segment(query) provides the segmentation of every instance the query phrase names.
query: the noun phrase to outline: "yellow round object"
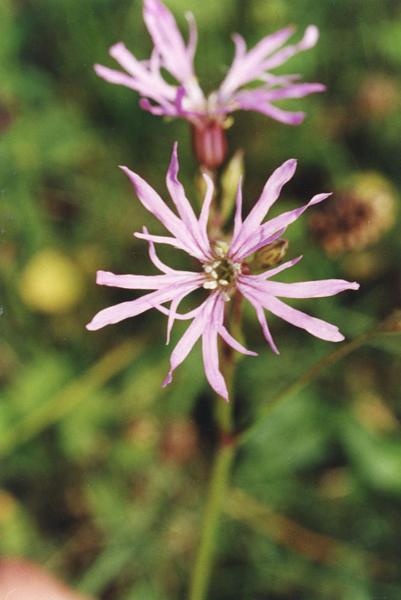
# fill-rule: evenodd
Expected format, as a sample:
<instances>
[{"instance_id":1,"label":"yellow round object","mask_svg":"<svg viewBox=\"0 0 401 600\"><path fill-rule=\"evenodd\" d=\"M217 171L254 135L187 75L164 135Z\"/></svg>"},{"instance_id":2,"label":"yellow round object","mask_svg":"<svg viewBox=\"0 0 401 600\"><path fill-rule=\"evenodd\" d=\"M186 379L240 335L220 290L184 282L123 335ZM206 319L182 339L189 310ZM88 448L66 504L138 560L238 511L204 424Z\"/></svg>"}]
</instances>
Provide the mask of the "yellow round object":
<instances>
[{"instance_id":1,"label":"yellow round object","mask_svg":"<svg viewBox=\"0 0 401 600\"><path fill-rule=\"evenodd\" d=\"M54 249L45 249L33 256L27 264L21 275L19 287L22 299L31 309L52 314L59 314L68 312L77 304L82 297L84 290L84 281L82 273L79 268L69 257Z\"/></svg>"}]
</instances>

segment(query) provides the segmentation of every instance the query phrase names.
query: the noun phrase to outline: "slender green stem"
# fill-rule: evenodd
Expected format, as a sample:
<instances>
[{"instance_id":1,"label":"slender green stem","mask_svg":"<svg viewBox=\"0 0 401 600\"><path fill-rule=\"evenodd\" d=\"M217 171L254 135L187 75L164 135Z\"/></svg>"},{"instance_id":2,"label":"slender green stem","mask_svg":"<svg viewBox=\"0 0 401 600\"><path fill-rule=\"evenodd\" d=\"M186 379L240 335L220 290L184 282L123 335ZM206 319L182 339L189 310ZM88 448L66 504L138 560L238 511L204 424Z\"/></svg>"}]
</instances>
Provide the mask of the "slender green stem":
<instances>
[{"instance_id":1,"label":"slender green stem","mask_svg":"<svg viewBox=\"0 0 401 600\"><path fill-rule=\"evenodd\" d=\"M206 503L204 511L201 535L190 586L189 600L205 600L209 585L214 560L219 518L221 513L224 499L228 486L231 466L235 455L235 443L232 435L233 425L232 405L234 396L233 383L237 355L229 348L225 348L225 352L222 356L222 366L231 399L230 403L223 402L221 398L216 398L215 417L219 427L220 439L213 465ZM240 296L234 298L231 316L232 328L239 332L241 317Z\"/></svg>"},{"instance_id":2,"label":"slender green stem","mask_svg":"<svg viewBox=\"0 0 401 600\"><path fill-rule=\"evenodd\" d=\"M232 421L232 404L223 402L220 397L216 398L215 417L219 427L220 438L213 464L206 503L204 510L200 541L191 580L189 600L205 600L208 588L214 561L218 524L224 498L228 485L231 465L235 454L235 445L231 436L233 426ZM235 366L234 356L231 352L224 356L224 370L230 393L232 395L232 385Z\"/></svg>"},{"instance_id":3,"label":"slender green stem","mask_svg":"<svg viewBox=\"0 0 401 600\"><path fill-rule=\"evenodd\" d=\"M217 535L218 523L224 496L226 491L229 478L230 469L234 455L235 447L231 444L222 444L218 449L212 471L207 500L204 512L200 543L193 572L190 589L189 600L205 600L210 580L215 550L215 543Z\"/></svg>"}]
</instances>

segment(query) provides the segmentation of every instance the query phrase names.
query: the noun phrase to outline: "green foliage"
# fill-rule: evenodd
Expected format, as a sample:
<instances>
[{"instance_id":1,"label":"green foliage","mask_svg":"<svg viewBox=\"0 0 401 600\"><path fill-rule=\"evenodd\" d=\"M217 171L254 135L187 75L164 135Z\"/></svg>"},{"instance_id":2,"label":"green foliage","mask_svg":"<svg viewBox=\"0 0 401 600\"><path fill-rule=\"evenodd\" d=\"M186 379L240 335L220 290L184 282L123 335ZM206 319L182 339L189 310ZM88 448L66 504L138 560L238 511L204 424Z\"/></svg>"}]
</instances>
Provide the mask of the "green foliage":
<instances>
[{"instance_id":1,"label":"green foliage","mask_svg":"<svg viewBox=\"0 0 401 600\"><path fill-rule=\"evenodd\" d=\"M83 327L98 308L130 298L129 292L95 287L95 271L99 268L130 273L151 273L145 245L131 235L145 224L158 228L137 202L117 165L125 164L143 174L164 196L164 177L173 140L180 139L182 178L195 204L197 175L185 122L164 122L140 110L136 94L97 79L91 65L96 62L111 64L106 48L120 39L141 58L147 57L151 45L141 20L141 2L124 0L43 0L20 2L2 0L0 7L0 213L2 248L0 255L1 300L0 381L3 388L0 405L0 554L25 556L54 568L83 591L106 600L167 600L185 597L199 535L201 512L216 433L212 421L212 396L205 382L199 349L176 372L174 384L162 390L170 349L164 346L165 319L155 311L94 334ZM239 451L232 482L269 510L304 528L302 536L318 551L317 533L341 547L333 559L323 551L315 557L283 526L267 531L265 519L250 510L249 520L225 515L210 599L339 600L399 599L401 595L399 560L401 475L399 338L377 339L321 373L317 380L274 410L267 425ZM261 0L205 2L166 1L177 14L193 9L200 31L197 65L206 89L218 84L234 52L229 33L239 30L252 45L266 33L295 22L298 33L311 21L322 29L318 47L293 59L290 70L303 73L306 80L327 82L328 92L299 101L308 116L300 128L290 128L253 113L237 114L229 132L230 150L244 149L246 211L256 199L268 174L289 156L299 157L299 171L279 202L287 209L324 190L340 189L352 174L374 169L399 190L400 123L401 4L393 1L363 1ZM288 231L290 258L302 253L305 259L282 280L340 277L361 280L361 293L324 300L296 301L296 306L338 324L348 337L360 334L399 306L400 225L367 248L330 257L312 240L306 215ZM252 308L245 310L245 340L260 356L241 360L236 378L236 416L239 426L251 423L258 409L332 348L274 318L270 324L281 354L278 358L266 349ZM45 279L40 294L22 282L35 257L48 255L51 249L75 266L80 290L62 311L50 310L58 282ZM187 267L184 257L167 255L171 264ZM232 207L232 190L227 191L227 215ZM180 323L173 341L184 328Z\"/></svg>"}]
</instances>

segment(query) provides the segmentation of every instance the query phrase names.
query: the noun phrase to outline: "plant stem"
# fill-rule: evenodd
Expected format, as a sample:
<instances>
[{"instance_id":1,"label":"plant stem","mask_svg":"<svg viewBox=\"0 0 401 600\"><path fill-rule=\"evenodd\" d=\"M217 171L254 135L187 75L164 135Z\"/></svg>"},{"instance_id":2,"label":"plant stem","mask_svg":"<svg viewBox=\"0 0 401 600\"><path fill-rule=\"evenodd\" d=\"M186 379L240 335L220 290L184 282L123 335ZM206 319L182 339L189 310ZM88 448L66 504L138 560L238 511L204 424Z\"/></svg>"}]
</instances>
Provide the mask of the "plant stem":
<instances>
[{"instance_id":1,"label":"plant stem","mask_svg":"<svg viewBox=\"0 0 401 600\"><path fill-rule=\"evenodd\" d=\"M257 419L249 428L238 434L233 434L233 422L230 404L223 404L220 398L217 399L216 412L216 417L220 427L221 440L214 461L205 509L199 547L195 562L190 589L189 600L205 600L210 580L213 563L219 518L222 508L223 500L227 492L230 470L237 447L248 440L252 435L265 421L277 404L293 395L317 377L321 371L335 363L374 338L379 335L399 334L401 327L398 319L394 326L391 321L382 323L374 329L360 335L322 358L292 383L281 390L273 397L269 404L260 411ZM224 369L231 396L233 391L233 377L235 369L235 354L229 351L223 355L224 361ZM239 336L241 316L240 304L234 304L231 316L233 328L236 328Z\"/></svg>"},{"instance_id":2,"label":"plant stem","mask_svg":"<svg viewBox=\"0 0 401 600\"><path fill-rule=\"evenodd\" d=\"M216 397L215 417L219 427L220 438L213 465L206 503L204 511L200 541L191 580L189 600L204 600L208 590L214 559L219 518L228 486L231 466L235 455L235 439L232 434L233 428L232 404L234 395L233 382L237 355L229 348L225 347L222 356L222 367L228 387L231 403L223 402L221 398ZM232 313L230 315L233 329L238 333L240 329L241 316L240 295L233 299Z\"/></svg>"},{"instance_id":3,"label":"plant stem","mask_svg":"<svg viewBox=\"0 0 401 600\"><path fill-rule=\"evenodd\" d=\"M235 449L233 444L229 444L222 442L217 451L212 471L207 500L204 512L200 543L197 555L191 583L189 598L191 600L205 600L209 584L215 551L215 543L217 535L217 528L223 500L227 487L230 471Z\"/></svg>"}]
</instances>

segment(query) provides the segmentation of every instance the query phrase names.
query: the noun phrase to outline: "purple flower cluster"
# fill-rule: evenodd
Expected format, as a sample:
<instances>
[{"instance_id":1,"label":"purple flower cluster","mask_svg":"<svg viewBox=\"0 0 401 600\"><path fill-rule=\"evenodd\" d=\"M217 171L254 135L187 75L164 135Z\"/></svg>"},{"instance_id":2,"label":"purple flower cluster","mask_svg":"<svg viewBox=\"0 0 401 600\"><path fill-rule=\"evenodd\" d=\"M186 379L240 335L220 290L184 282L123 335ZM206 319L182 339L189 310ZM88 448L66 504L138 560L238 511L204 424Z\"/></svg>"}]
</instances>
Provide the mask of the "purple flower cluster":
<instances>
[{"instance_id":1,"label":"purple flower cluster","mask_svg":"<svg viewBox=\"0 0 401 600\"><path fill-rule=\"evenodd\" d=\"M227 327L227 304L232 297L246 299L254 309L264 335L273 352L278 353L266 319L267 311L323 340L337 342L344 339L337 327L288 305L280 298L311 298L332 296L345 290L356 290L360 286L355 282L333 279L292 283L282 283L272 279L281 272L297 264L302 256L277 265L262 273L252 271L249 258L280 239L290 224L300 217L307 208L325 200L331 194L318 194L302 206L265 221L267 213L279 197L283 187L294 175L297 162L293 159L288 160L273 172L246 218L242 214L242 188L238 186L232 235L229 239L221 232L211 234L209 225L211 205L215 200L215 185L207 173L203 174L206 190L200 214L196 215L183 187L178 178L179 165L175 143L166 181L175 212L146 181L126 167L121 167L129 178L141 203L162 223L170 235L152 235L146 229L134 235L149 242L150 260L162 274L155 275L115 274L103 271L97 273L97 284L136 290L152 290L141 297L101 310L86 327L95 330L155 308L167 316L167 343L175 320L189 320L190 324L171 353L169 370L163 385L171 383L174 370L185 360L197 341L201 338L204 368L207 379L217 394L228 400L227 386L219 367L218 339L242 354L255 355L232 336ZM108 82L126 86L139 93L142 107L155 115L184 118L191 123L194 133L194 149L199 162L210 169L218 167L224 160L227 148L224 130L227 114L240 109L257 111L283 123L297 126L303 119L305 113L284 111L273 103L277 100L302 97L326 89L321 83L299 83L299 75L273 75L271 71L285 63L292 56L315 45L318 38L318 29L310 24L299 42L293 45L285 45L293 33L293 28L286 28L264 38L249 51L241 35L234 35L235 57L219 88L206 97L199 84L194 71L194 58L197 41L197 31L193 17L189 16L189 40L185 42L171 13L160 0L144 0L144 19L155 46L148 61L138 61L121 42L113 46L109 52L125 72L120 72L101 65L95 65L96 73ZM156 253L155 244L165 244L185 252L197 261L198 269L194 271L176 270L162 262ZM189 294L200 289L204 290L204 299L197 307L186 313L179 312L179 305ZM162 71L168 72L178 85L167 82Z\"/></svg>"}]
</instances>

